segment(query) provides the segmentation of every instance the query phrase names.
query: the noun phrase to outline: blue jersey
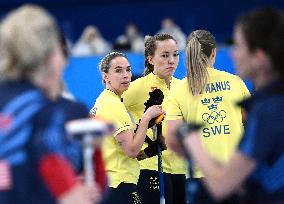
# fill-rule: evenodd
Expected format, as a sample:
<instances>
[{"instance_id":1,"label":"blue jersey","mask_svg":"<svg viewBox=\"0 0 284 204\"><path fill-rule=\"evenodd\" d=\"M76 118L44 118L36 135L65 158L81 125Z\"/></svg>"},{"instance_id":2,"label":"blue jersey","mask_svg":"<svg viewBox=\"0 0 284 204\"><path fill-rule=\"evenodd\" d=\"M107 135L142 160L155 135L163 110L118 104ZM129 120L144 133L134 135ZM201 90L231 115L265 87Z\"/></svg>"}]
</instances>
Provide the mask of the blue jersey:
<instances>
[{"instance_id":1,"label":"blue jersey","mask_svg":"<svg viewBox=\"0 0 284 204\"><path fill-rule=\"evenodd\" d=\"M60 174L54 166L46 167L51 162L45 162L43 167L42 162L51 155L57 157L64 158L74 170L80 171L82 162L81 147L79 141L75 141L67 137L64 127L65 122L72 119L82 118L87 116L88 112L82 105L61 99L53 103L47 99L42 92L27 82L5 82L0 85L0 176L0 204L12 204L17 203L26 204L36 204L55 203L55 195L52 189L47 184L49 179L51 180L55 178L52 174L48 179L42 177L46 174L41 171L54 168L54 175Z\"/></svg>"},{"instance_id":2,"label":"blue jersey","mask_svg":"<svg viewBox=\"0 0 284 204\"><path fill-rule=\"evenodd\" d=\"M255 95L250 99L243 102L244 107L248 112L248 118L246 123L244 136L239 146L239 150L245 155L257 161L257 167L250 177L247 183L247 188L249 199L262 201L267 200L284 199L284 130L283 126L284 122L284 87L283 82L278 81L271 84L267 87L255 93Z\"/></svg>"}]
</instances>

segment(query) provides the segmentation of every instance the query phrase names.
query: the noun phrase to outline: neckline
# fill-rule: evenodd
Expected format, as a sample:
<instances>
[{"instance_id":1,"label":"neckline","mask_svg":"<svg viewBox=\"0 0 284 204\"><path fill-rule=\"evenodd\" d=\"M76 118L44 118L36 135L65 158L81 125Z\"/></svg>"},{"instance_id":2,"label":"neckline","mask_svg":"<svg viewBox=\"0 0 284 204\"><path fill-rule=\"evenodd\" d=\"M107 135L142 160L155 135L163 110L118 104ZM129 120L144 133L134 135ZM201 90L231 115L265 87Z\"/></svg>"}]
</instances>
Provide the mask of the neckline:
<instances>
[{"instance_id":1,"label":"neckline","mask_svg":"<svg viewBox=\"0 0 284 204\"><path fill-rule=\"evenodd\" d=\"M123 102L123 98L121 98L118 94L111 90L107 88L104 90L106 90L110 93L112 94L110 95L117 96L120 100L122 102Z\"/></svg>"},{"instance_id":2,"label":"neckline","mask_svg":"<svg viewBox=\"0 0 284 204\"><path fill-rule=\"evenodd\" d=\"M166 81L166 80L161 78L157 75L152 72L148 75L152 77L151 78L159 83L163 84L163 85L167 86ZM170 84L169 85L171 86L171 83L173 79L173 76L172 76L169 82Z\"/></svg>"}]
</instances>

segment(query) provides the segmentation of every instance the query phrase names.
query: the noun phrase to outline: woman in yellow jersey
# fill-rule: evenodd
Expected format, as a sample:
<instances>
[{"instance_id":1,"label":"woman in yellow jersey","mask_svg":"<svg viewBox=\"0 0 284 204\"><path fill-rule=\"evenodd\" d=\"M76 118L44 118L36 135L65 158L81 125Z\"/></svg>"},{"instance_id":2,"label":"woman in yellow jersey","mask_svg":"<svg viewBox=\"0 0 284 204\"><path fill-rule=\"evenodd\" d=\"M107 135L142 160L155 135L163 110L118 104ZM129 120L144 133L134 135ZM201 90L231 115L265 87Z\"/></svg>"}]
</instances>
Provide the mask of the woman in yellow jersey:
<instances>
[{"instance_id":1,"label":"woman in yellow jersey","mask_svg":"<svg viewBox=\"0 0 284 204\"><path fill-rule=\"evenodd\" d=\"M112 137L108 137L104 142L103 147L103 153L106 164L106 170L110 180L109 186L110 190L106 203L119 203L123 204L132 203L141 203L136 185L138 180L140 168L136 158L144 142L149 121L153 118L164 113L160 105L156 105L149 108L143 115L136 132L134 135L134 130L137 126L133 122L126 108L122 102L121 96L124 91L128 89L131 78L131 68L127 58L123 53L113 52L105 56L100 63L99 67L102 74L103 81L105 84L106 88L97 99L94 106L91 111L92 115L103 119L113 123L115 127Z\"/></svg>"},{"instance_id":2,"label":"woman in yellow jersey","mask_svg":"<svg viewBox=\"0 0 284 204\"><path fill-rule=\"evenodd\" d=\"M210 154L220 162L224 162L228 161L229 157L236 147L240 139L243 130L241 109L237 105L237 103L249 96L249 92L242 80L238 77L223 71L220 71L213 68L216 56L216 41L214 37L209 31L203 30L196 30L190 34L187 44L186 57L187 55L187 78L184 78L177 86L172 89L168 98L168 104L166 109L167 113L167 136L166 141L167 145L174 150L179 150L178 146L173 134L177 126L184 122L195 122L204 124L201 130L201 139L204 145ZM194 171L193 178L198 178L202 177L199 171ZM199 179L193 179L199 183ZM206 197L201 203L205 203Z\"/></svg>"},{"instance_id":3,"label":"woman in yellow jersey","mask_svg":"<svg viewBox=\"0 0 284 204\"><path fill-rule=\"evenodd\" d=\"M177 84L180 80L173 77L174 71L175 71L179 61L179 52L177 42L171 35L165 34L158 34L153 36L147 36L145 40L145 65L144 76L131 83L129 88L123 95L123 102L134 117L136 123L138 124L145 110L145 106L144 104L150 97L149 93L156 89L160 89L166 98L170 89ZM155 149L155 145L149 144L155 141L152 130L148 128L147 135L150 139L143 146L147 158L139 162L141 170L138 185L138 190L144 204L160 203L159 179L158 172L157 151ZM165 195L166 203L169 204L175 203L180 204L185 203L185 192L184 190L186 167L185 161L174 153L168 150L164 150L162 153L162 158L165 187ZM166 130L164 121L163 124L163 136L165 136ZM148 152L154 153L156 154L148 154ZM163 102L162 106L167 105Z\"/></svg>"}]
</instances>

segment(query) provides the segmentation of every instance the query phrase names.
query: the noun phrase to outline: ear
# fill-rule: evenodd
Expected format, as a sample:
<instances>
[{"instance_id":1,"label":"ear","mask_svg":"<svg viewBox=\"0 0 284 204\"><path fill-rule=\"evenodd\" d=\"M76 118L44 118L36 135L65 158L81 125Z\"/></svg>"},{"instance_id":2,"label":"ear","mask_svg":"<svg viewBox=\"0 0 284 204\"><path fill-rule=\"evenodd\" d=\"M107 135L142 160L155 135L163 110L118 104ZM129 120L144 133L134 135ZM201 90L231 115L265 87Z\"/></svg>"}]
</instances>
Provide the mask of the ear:
<instances>
[{"instance_id":1,"label":"ear","mask_svg":"<svg viewBox=\"0 0 284 204\"><path fill-rule=\"evenodd\" d=\"M265 62L267 57L265 53L262 49L256 49L255 54L255 55L260 62L263 63Z\"/></svg>"},{"instance_id":2,"label":"ear","mask_svg":"<svg viewBox=\"0 0 284 204\"><path fill-rule=\"evenodd\" d=\"M269 67L268 63L269 63L268 59L269 59L266 53L261 49L256 49L254 53L254 62L257 67L262 67L264 66L265 68Z\"/></svg>"},{"instance_id":3,"label":"ear","mask_svg":"<svg viewBox=\"0 0 284 204\"><path fill-rule=\"evenodd\" d=\"M217 51L216 50L218 49L214 48L213 48L211 56L213 59L216 57L216 53Z\"/></svg>"},{"instance_id":4,"label":"ear","mask_svg":"<svg viewBox=\"0 0 284 204\"><path fill-rule=\"evenodd\" d=\"M217 50L218 49L214 48L212 50L211 56L210 54L209 60L210 66L214 66L216 57Z\"/></svg>"},{"instance_id":5,"label":"ear","mask_svg":"<svg viewBox=\"0 0 284 204\"><path fill-rule=\"evenodd\" d=\"M153 64L153 56L148 56L147 58L148 64L149 62L152 66Z\"/></svg>"},{"instance_id":6,"label":"ear","mask_svg":"<svg viewBox=\"0 0 284 204\"><path fill-rule=\"evenodd\" d=\"M102 78L105 84L108 80L108 78L107 73L103 72L102 74Z\"/></svg>"}]
</instances>

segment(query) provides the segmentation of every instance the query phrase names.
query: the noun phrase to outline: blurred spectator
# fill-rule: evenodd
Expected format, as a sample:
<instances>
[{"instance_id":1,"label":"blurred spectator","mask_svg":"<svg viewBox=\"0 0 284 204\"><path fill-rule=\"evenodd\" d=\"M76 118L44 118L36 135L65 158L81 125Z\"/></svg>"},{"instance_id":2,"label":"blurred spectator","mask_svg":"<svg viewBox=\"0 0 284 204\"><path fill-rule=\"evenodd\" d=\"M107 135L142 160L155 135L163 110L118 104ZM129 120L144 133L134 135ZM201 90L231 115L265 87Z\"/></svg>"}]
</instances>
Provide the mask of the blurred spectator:
<instances>
[{"instance_id":1,"label":"blurred spectator","mask_svg":"<svg viewBox=\"0 0 284 204\"><path fill-rule=\"evenodd\" d=\"M85 56L108 53L111 49L111 48L108 42L102 37L100 32L98 28L94 26L90 25L91 26L87 26L84 30L83 33L78 41L74 46L72 50L72 55L75 56Z\"/></svg>"},{"instance_id":2,"label":"blurred spectator","mask_svg":"<svg viewBox=\"0 0 284 204\"><path fill-rule=\"evenodd\" d=\"M119 36L118 37L114 45L114 49L117 50L131 51L137 53L143 53L144 51L144 40L143 36L139 31L138 27L134 24L127 24L125 28L125 33Z\"/></svg>"},{"instance_id":3,"label":"blurred spectator","mask_svg":"<svg viewBox=\"0 0 284 204\"><path fill-rule=\"evenodd\" d=\"M156 33L163 33L171 35L176 39L178 46L179 50L185 50L186 44L186 36L182 31L178 25L176 25L173 19L166 17L168 18L164 18L161 23L161 29Z\"/></svg>"}]
</instances>

